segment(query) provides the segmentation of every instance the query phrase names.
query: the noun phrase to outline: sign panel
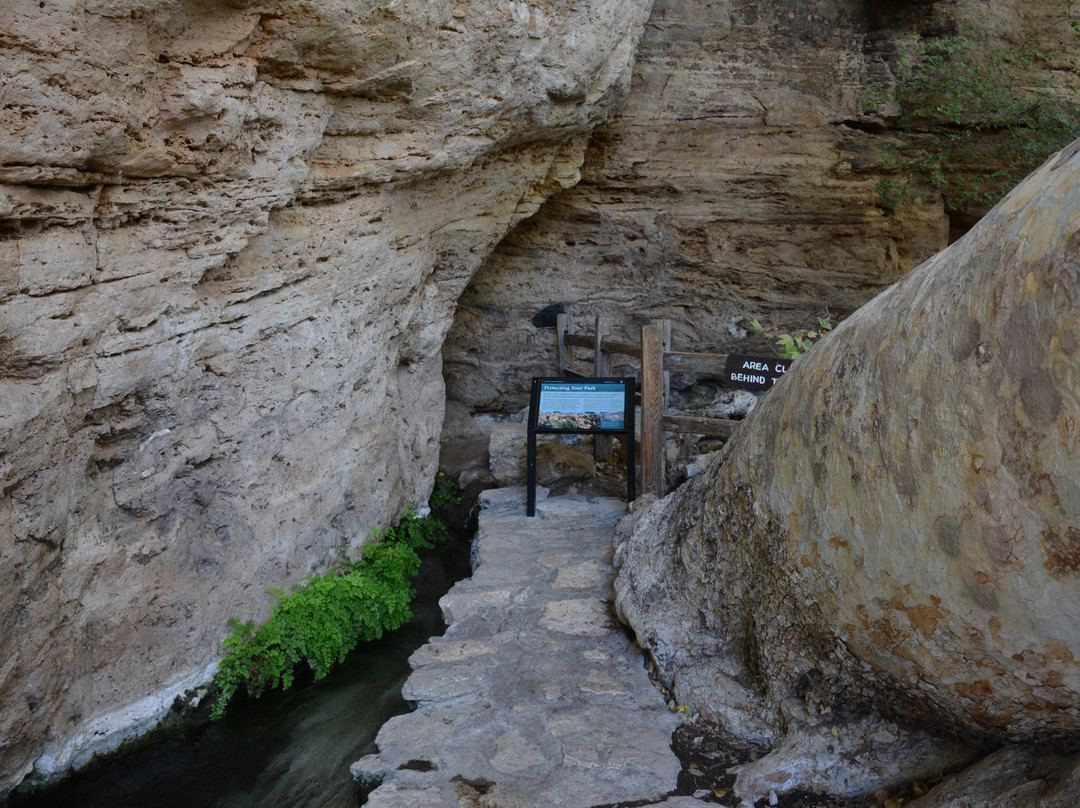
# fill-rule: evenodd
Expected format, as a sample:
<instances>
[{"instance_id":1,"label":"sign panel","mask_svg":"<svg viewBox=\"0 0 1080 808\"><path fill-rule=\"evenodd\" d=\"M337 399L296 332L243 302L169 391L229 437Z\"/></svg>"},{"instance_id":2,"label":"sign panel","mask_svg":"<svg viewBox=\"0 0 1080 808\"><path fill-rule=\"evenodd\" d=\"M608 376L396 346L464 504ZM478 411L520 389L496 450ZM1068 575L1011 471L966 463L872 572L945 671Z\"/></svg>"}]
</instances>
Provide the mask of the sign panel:
<instances>
[{"instance_id":1,"label":"sign panel","mask_svg":"<svg viewBox=\"0 0 1080 808\"><path fill-rule=\"evenodd\" d=\"M539 383L539 398L537 403L535 428L539 431L624 431L626 427L626 382L621 380L588 381L548 380L541 379Z\"/></svg>"},{"instance_id":2,"label":"sign panel","mask_svg":"<svg viewBox=\"0 0 1080 808\"><path fill-rule=\"evenodd\" d=\"M536 516L536 446L538 433L584 433L618 435L625 435L627 487L627 502L633 502L636 489L634 422L635 414L635 381L633 377L619 378L544 378L534 377L532 381L527 438L527 516Z\"/></svg>"},{"instance_id":3,"label":"sign panel","mask_svg":"<svg viewBox=\"0 0 1080 808\"><path fill-rule=\"evenodd\" d=\"M754 391L764 391L770 389L789 368L793 360L770 357L730 354L726 360L724 381L727 386Z\"/></svg>"}]
</instances>

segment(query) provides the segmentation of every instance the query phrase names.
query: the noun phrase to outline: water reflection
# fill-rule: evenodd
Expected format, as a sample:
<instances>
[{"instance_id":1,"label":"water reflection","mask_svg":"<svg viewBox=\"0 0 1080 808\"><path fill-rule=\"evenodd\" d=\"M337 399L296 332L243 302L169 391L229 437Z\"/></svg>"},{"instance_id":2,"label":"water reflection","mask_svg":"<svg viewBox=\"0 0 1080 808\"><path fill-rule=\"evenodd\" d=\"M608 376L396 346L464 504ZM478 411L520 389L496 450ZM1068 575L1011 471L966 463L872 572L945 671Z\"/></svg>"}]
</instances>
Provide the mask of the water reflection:
<instances>
[{"instance_id":1,"label":"water reflection","mask_svg":"<svg viewBox=\"0 0 1080 808\"><path fill-rule=\"evenodd\" d=\"M261 699L231 705L225 720L192 728L186 737L171 745L144 750L75 777L49 791L30 796L12 795L7 805L40 808L251 808L258 806L289 806L295 808L356 808L361 802L348 770L349 764L375 749L374 738L384 722L408 708L399 694L409 670L407 657L431 636L443 633L444 625L436 602L452 583L467 574L467 545L460 540L422 563L412 621L405 627L354 652L342 665L318 683L306 679L286 693L272 693Z\"/></svg>"}]
</instances>

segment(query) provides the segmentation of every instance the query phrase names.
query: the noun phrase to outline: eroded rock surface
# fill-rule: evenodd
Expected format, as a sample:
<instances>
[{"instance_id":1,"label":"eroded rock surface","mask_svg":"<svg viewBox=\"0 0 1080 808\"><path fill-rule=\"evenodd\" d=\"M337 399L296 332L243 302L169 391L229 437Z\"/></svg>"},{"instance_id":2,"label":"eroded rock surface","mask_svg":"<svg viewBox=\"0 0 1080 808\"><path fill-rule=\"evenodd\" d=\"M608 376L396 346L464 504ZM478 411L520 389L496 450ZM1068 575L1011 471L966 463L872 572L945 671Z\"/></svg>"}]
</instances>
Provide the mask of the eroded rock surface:
<instances>
[{"instance_id":1,"label":"eroded rock surface","mask_svg":"<svg viewBox=\"0 0 1080 808\"><path fill-rule=\"evenodd\" d=\"M1080 761L1076 754L1047 752L1039 753L1021 746L1001 749L977 764L945 780L920 799L907 803L912 808L996 808L1005 805L1021 808L1069 808L1080 803Z\"/></svg>"},{"instance_id":2,"label":"eroded rock surface","mask_svg":"<svg viewBox=\"0 0 1080 808\"><path fill-rule=\"evenodd\" d=\"M677 697L746 738L806 746L807 721L793 721L792 698L818 729L818 750L838 735L856 739L834 753L838 772L884 720L973 742L1075 742L1080 736L1080 580L1077 575L1079 491L1080 339L1080 141L1049 161L1002 201L974 230L864 307L797 363L758 405L708 471L644 512L618 552L617 608L655 658ZM798 776L782 777L779 758L764 758L752 767L779 789L800 785ZM741 784L748 802L768 794L766 779L747 776Z\"/></svg>"},{"instance_id":3,"label":"eroded rock surface","mask_svg":"<svg viewBox=\"0 0 1080 808\"><path fill-rule=\"evenodd\" d=\"M514 229L480 270L464 294L444 352L450 396L474 408L514 410L526 403L530 377L554 372L553 332L534 326L549 306L561 306L590 329L594 314L613 318L617 337L636 340L639 326L659 317L672 319L674 349L772 353L764 340L754 343L746 322L755 317L789 331L812 324L825 310L845 316L949 243L951 217L940 201L915 203L890 212L882 203L876 184L890 175L879 151L904 135L895 123L896 109L872 103L874 89L893 87L902 43L976 29L990 37L1036 31L1048 51L1077 52L1077 42L1056 0L1005 0L989 8L978 0L896 1L806 0L766 3L749 0L656 0L635 64L633 88L623 113L596 131L582 170L583 182L555 196L539 213ZM1076 84L1076 77L1062 73L1057 84Z\"/></svg>"},{"instance_id":4,"label":"eroded rock surface","mask_svg":"<svg viewBox=\"0 0 1080 808\"><path fill-rule=\"evenodd\" d=\"M777 316L784 323L797 323L808 313L854 309L948 243L948 221L939 205L919 205L891 215L876 205L874 149L889 138L886 121L864 108L866 88L893 81L888 62L900 39L951 16L936 4L857 4L844 1L769 3L743 1L657 0L640 47L631 94L623 113L595 134L577 187L557 196L501 243L466 291L444 352L450 396L478 409L522 407L531 376L552 373L552 332L534 327L532 317L549 305L560 305L589 326L595 314L614 317L617 337L636 339L635 329L654 318L672 318L676 350L736 351L746 346L745 318Z\"/></svg>"},{"instance_id":5,"label":"eroded rock surface","mask_svg":"<svg viewBox=\"0 0 1080 808\"><path fill-rule=\"evenodd\" d=\"M622 103L648 2L337 2L329 0L95 0L45 3L11 0L0 7L0 235L0 795L33 768L47 778L153 720L184 690L205 681L231 617L265 617L268 585L286 586L333 559L332 547L362 542L370 526L393 519L408 500L423 500L436 471L443 396L440 349L461 290L496 241L554 191L575 182L589 131Z\"/></svg>"}]
</instances>

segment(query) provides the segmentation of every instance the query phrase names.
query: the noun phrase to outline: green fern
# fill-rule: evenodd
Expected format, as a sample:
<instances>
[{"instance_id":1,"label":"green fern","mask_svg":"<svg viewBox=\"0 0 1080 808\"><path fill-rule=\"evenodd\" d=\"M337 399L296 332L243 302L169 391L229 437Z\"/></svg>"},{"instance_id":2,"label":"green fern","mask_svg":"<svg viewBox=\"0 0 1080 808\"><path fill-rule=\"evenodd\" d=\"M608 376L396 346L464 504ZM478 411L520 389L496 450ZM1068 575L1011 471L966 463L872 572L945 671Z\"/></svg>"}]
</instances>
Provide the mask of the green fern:
<instances>
[{"instance_id":1,"label":"green fern","mask_svg":"<svg viewBox=\"0 0 1080 808\"><path fill-rule=\"evenodd\" d=\"M253 622L228 621L234 633L224 641L225 656L213 681L218 694L210 715L215 721L224 715L228 702L242 689L255 698L272 689L288 689L294 683L297 668L305 663L319 680L361 642L380 638L384 632L398 628L412 618L410 603L415 593L410 583L420 566L418 551L430 550L448 538L448 526L433 517L418 517L409 507L393 528L374 530L358 561L341 563L329 572L308 576L288 594L276 587L267 591L276 599L269 621L256 629Z\"/></svg>"}]
</instances>

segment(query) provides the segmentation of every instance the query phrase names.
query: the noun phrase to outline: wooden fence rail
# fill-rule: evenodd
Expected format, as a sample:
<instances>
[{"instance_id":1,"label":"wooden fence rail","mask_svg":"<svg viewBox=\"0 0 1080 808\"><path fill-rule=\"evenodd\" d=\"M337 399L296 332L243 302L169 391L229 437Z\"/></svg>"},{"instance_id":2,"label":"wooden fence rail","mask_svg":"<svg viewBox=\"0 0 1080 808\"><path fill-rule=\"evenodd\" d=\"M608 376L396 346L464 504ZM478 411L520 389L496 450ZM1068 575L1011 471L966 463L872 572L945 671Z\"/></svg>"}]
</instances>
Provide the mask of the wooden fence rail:
<instances>
[{"instance_id":1,"label":"wooden fence rail","mask_svg":"<svg viewBox=\"0 0 1080 808\"><path fill-rule=\"evenodd\" d=\"M573 319L569 314L559 314L557 320L558 376L605 377L611 375L611 354L640 359L639 399L641 407L640 429L642 480L643 492L665 495L664 443L668 432L728 437L739 422L725 419L666 414L670 394L670 372L723 375L728 354L672 352L670 321L659 321L642 326L640 344L618 341L611 337L611 319L596 317L592 334L575 334ZM574 348L590 349L593 354L592 366L586 372L575 368ZM605 460L611 457L611 437L597 436L596 459Z\"/></svg>"}]
</instances>

